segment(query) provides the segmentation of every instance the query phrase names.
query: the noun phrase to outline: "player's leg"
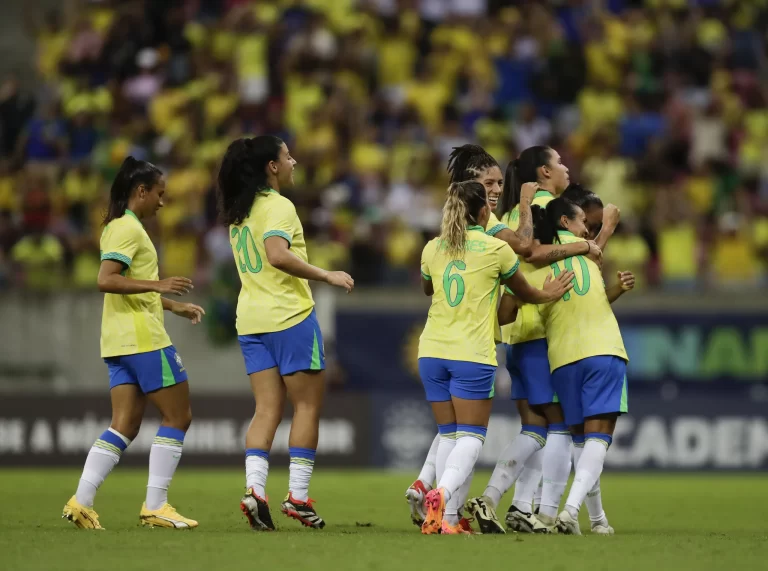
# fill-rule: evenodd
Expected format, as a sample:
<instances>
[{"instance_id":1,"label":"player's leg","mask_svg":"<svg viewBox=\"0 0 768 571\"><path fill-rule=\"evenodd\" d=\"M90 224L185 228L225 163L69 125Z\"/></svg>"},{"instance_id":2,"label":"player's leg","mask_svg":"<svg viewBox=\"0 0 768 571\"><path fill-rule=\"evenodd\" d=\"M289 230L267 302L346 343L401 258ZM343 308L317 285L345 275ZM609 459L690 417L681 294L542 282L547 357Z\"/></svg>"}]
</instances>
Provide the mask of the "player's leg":
<instances>
[{"instance_id":1,"label":"player's leg","mask_svg":"<svg viewBox=\"0 0 768 571\"><path fill-rule=\"evenodd\" d=\"M534 510L534 500L536 493L540 486L542 478L542 460L546 446L531 456L526 463L523 470L515 484L513 499L508 514L516 512L535 515ZM523 531L525 530L515 529L508 518L507 521L507 526L515 531ZM537 508L539 504L535 504Z\"/></svg>"},{"instance_id":2,"label":"player's leg","mask_svg":"<svg viewBox=\"0 0 768 571\"><path fill-rule=\"evenodd\" d=\"M255 411L246 433L245 454L246 492L241 499L240 508L253 531L270 531L275 529L270 512L265 488L269 470L269 455L275 434L282 419L286 390L275 360L265 344L265 339L271 334L247 335L238 337L255 403Z\"/></svg>"},{"instance_id":3,"label":"player's leg","mask_svg":"<svg viewBox=\"0 0 768 571\"><path fill-rule=\"evenodd\" d=\"M79 528L90 529L101 529L98 516L93 509L94 500L98 489L120 459L122 454L139 432L145 408L145 398L137 383L128 370L121 365L118 357L106 359L109 370L111 390L110 394L112 406L112 420L109 428L100 435L89 451L75 495L69 501L64 508L62 517L71 521Z\"/></svg>"},{"instance_id":4,"label":"player's leg","mask_svg":"<svg viewBox=\"0 0 768 571\"><path fill-rule=\"evenodd\" d=\"M412 522L420 527L423 523L424 517L424 499L427 493L431 490L436 478L436 464L437 452L440 440L440 433L438 433L433 440L424 463L418 477L409 487L406 492L405 496L410 508Z\"/></svg>"},{"instance_id":5,"label":"player's leg","mask_svg":"<svg viewBox=\"0 0 768 571\"><path fill-rule=\"evenodd\" d=\"M160 412L162 419L150 451L149 464L149 474L145 504L142 508L140 518L143 525L181 529L197 528L198 522L182 516L168 503L168 490L182 455L184 438L192 420L187 373L175 348L171 346L161 350L145 354L142 359L137 359L132 363L143 391L149 400Z\"/></svg>"},{"instance_id":6,"label":"player's leg","mask_svg":"<svg viewBox=\"0 0 768 571\"><path fill-rule=\"evenodd\" d=\"M576 468L574 480L564 509L558 518L558 529L566 533L580 533L578 526L578 512L587 495L600 477L608 449L611 444L617 418L628 410L627 403L626 362L618 357L610 356L599 356L585 359L576 363L581 379L581 396L583 407L582 416L584 420L585 446ZM566 422L570 420L566 410ZM579 422L568 422L575 425Z\"/></svg>"},{"instance_id":7,"label":"player's leg","mask_svg":"<svg viewBox=\"0 0 768 571\"><path fill-rule=\"evenodd\" d=\"M456 420L450 393L450 375L445 360L434 358L420 358L418 362L420 377L424 386L426 399L431 405L434 417L438 427L439 440L435 460L436 481L438 482L445 472L446 460L456 445ZM439 533L440 523L427 524L441 518L445 506L437 506L430 510L425 501L422 517L422 533ZM412 516L414 523L416 519Z\"/></svg>"},{"instance_id":8,"label":"player's leg","mask_svg":"<svg viewBox=\"0 0 768 571\"><path fill-rule=\"evenodd\" d=\"M452 512L459 507L452 500L472 472L485 439L492 403L495 366L454 361L450 363L451 379L450 391L456 418L456 444L446 461L446 468L438 483L438 487L428 494L425 502L430 511L439 511L440 506L446 506L446 519L439 521L441 532L445 534L467 533L459 527L458 514ZM425 526L430 523L429 514Z\"/></svg>"},{"instance_id":9,"label":"player's leg","mask_svg":"<svg viewBox=\"0 0 768 571\"><path fill-rule=\"evenodd\" d=\"M590 518L591 529L592 533L603 535L614 535L614 529L610 525L602 504L602 500L600 482L600 478L588 493L585 502ZM580 425L571 428L573 442L574 446L573 451L573 465L577 466L583 452L585 443L584 425Z\"/></svg>"},{"instance_id":10,"label":"player's leg","mask_svg":"<svg viewBox=\"0 0 768 571\"><path fill-rule=\"evenodd\" d=\"M559 402L553 402L535 407L547 417L548 427L548 437L542 460L542 468L543 477L542 492L537 514L539 520L547 527L554 526L561 500L566 488L571 470L572 440ZM552 398L556 398L553 393Z\"/></svg>"}]
</instances>

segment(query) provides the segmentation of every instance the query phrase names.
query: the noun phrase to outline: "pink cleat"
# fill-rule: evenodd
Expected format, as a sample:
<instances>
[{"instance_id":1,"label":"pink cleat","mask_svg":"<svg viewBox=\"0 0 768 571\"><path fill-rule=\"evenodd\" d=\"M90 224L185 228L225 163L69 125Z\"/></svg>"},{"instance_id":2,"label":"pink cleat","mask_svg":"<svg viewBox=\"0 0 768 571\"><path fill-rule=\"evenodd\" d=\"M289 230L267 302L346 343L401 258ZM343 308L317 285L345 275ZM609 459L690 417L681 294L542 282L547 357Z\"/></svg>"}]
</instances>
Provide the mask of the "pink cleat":
<instances>
[{"instance_id":1,"label":"pink cleat","mask_svg":"<svg viewBox=\"0 0 768 571\"><path fill-rule=\"evenodd\" d=\"M428 492L425 498L425 506L427 510L425 520L422 526L422 534L436 534L440 533L445 509L445 492L443 488L439 488Z\"/></svg>"},{"instance_id":2,"label":"pink cleat","mask_svg":"<svg viewBox=\"0 0 768 571\"><path fill-rule=\"evenodd\" d=\"M447 520L443 518L441 526L441 535L468 535L472 534L471 530L469 531L462 525L463 519L456 525L449 524Z\"/></svg>"}]
</instances>

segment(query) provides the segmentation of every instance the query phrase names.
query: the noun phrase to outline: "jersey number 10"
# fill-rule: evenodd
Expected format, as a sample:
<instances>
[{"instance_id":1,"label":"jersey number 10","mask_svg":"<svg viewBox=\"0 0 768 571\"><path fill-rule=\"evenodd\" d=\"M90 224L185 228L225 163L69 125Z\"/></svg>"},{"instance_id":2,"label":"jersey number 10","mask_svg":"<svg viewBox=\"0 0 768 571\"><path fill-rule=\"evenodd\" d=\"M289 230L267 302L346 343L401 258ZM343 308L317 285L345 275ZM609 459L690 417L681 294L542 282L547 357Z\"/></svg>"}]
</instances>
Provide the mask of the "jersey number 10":
<instances>
[{"instance_id":1,"label":"jersey number 10","mask_svg":"<svg viewBox=\"0 0 768 571\"><path fill-rule=\"evenodd\" d=\"M253 237L250 228L246 226L241 229L234 227L231 230L231 236L235 241L235 247L237 252L239 268L242 274L247 272L255 274L260 272L262 268L262 260L258 251ZM252 261L252 256L254 256L256 262L255 267Z\"/></svg>"},{"instance_id":2,"label":"jersey number 10","mask_svg":"<svg viewBox=\"0 0 768 571\"><path fill-rule=\"evenodd\" d=\"M572 281L573 285L573 291L576 295L583 296L589 291L591 283L588 265L582 256L574 257L578 260L581 270L582 283L581 286L578 282L577 276L575 274ZM564 259L564 266L567 271L573 271L573 257ZM556 262L549 265L552 269L555 277L559 277L561 270ZM566 292L561 299L564 301L568 301L571 297L570 292Z\"/></svg>"}]
</instances>

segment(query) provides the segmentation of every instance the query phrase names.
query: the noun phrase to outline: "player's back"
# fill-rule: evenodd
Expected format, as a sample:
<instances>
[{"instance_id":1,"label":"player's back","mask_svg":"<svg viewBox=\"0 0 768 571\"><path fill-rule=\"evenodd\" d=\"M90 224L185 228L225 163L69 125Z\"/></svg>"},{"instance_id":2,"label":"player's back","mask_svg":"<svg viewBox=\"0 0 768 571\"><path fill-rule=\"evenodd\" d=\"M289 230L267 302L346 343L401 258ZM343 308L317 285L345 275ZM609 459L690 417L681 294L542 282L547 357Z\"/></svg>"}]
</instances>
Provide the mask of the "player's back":
<instances>
[{"instance_id":1,"label":"player's back","mask_svg":"<svg viewBox=\"0 0 768 571\"><path fill-rule=\"evenodd\" d=\"M558 301L538 307L545 321L550 367L552 371L564 365L589 357L603 355L614 355L628 361L618 324L606 294L604 281L600 269L593 261L583 256L574 256L552 264L550 268L555 277L567 269L574 272L574 287ZM561 244L584 240L568 232L558 231Z\"/></svg>"},{"instance_id":2,"label":"player's back","mask_svg":"<svg viewBox=\"0 0 768 571\"><path fill-rule=\"evenodd\" d=\"M495 365L494 320L500 280L507 279L516 271L519 264L517 257L507 244L485 234L481 226L468 227L464 255L460 260L449 256L442 240L438 238L432 240L425 246L422 256L422 273L425 278L431 280L433 285L432 301L426 326L420 339L419 357L432 357L453 360L476 362Z\"/></svg>"},{"instance_id":3,"label":"player's back","mask_svg":"<svg viewBox=\"0 0 768 571\"><path fill-rule=\"evenodd\" d=\"M237 310L237 334L244 335L282 331L300 322L310 314L314 305L311 291L307 280L292 276L272 266L266 256L265 241L268 237L277 236L286 240L293 254L307 262L306 245L302 226L292 202L271 189L257 194L249 214L240 225L230 225L230 242L242 284Z\"/></svg>"}]
</instances>

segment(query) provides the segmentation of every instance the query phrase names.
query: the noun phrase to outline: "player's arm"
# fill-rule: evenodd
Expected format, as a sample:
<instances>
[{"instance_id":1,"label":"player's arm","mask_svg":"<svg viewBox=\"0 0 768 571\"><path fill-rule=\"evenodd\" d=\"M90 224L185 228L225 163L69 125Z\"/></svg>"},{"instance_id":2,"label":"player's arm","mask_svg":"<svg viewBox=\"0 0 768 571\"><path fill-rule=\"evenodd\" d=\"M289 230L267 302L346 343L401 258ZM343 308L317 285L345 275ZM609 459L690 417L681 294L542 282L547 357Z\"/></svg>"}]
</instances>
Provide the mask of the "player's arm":
<instances>
[{"instance_id":1,"label":"player's arm","mask_svg":"<svg viewBox=\"0 0 768 571\"><path fill-rule=\"evenodd\" d=\"M504 244L499 251L501 280L521 302L537 304L556 300L573 287L573 272L566 271L553 280L548 276L542 290L533 287L526 279L522 272L518 271L519 267L519 260L512 250Z\"/></svg>"},{"instance_id":2,"label":"player's arm","mask_svg":"<svg viewBox=\"0 0 768 571\"><path fill-rule=\"evenodd\" d=\"M433 242L428 242L422 251L420 266L422 291L428 296L432 296L434 292L434 288L429 265L429 261L432 257L434 252L433 249Z\"/></svg>"},{"instance_id":3,"label":"player's arm","mask_svg":"<svg viewBox=\"0 0 768 571\"><path fill-rule=\"evenodd\" d=\"M200 323L205 312L203 308L197 305L190 303L185 303L161 297L162 306L165 311L170 311L176 315L190 320L193 325Z\"/></svg>"},{"instance_id":4,"label":"player's arm","mask_svg":"<svg viewBox=\"0 0 768 571\"><path fill-rule=\"evenodd\" d=\"M601 229L595 240L598 247L603 251L604 251L610 238L614 233L620 220L620 210L614 204L607 204L603 210L603 221Z\"/></svg>"},{"instance_id":5,"label":"player's arm","mask_svg":"<svg viewBox=\"0 0 768 571\"><path fill-rule=\"evenodd\" d=\"M507 325L514 322L518 314L519 306L517 302L517 298L509 291L508 292L505 287L505 293L502 297L497 312L499 324L501 326Z\"/></svg>"},{"instance_id":6,"label":"player's arm","mask_svg":"<svg viewBox=\"0 0 768 571\"><path fill-rule=\"evenodd\" d=\"M520 256L526 258L532 254L533 242L533 225L531 209L531 204L536 191L538 188L538 183L524 183L521 188L520 202L518 207L519 211L519 223L518 228L515 232L508 228L503 229L497 233L495 237L504 241Z\"/></svg>"},{"instance_id":7,"label":"player's arm","mask_svg":"<svg viewBox=\"0 0 768 571\"><path fill-rule=\"evenodd\" d=\"M540 267L571 257L579 255L587 256L591 259L600 267L602 263L602 251L594 241L581 241L564 244L541 244L538 240L534 240L531 255L525 258L525 261Z\"/></svg>"},{"instance_id":8,"label":"player's arm","mask_svg":"<svg viewBox=\"0 0 768 571\"><path fill-rule=\"evenodd\" d=\"M264 242L267 258L270 264L277 269L295 277L327 283L333 286L342 287L349 293L354 287L354 280L347 273L339 271L328 271L312 265L301 259L290 251L290 244L287 238L280 235L266 237Z\"/></svg>"},{"instance_id":9,"label":"player's arm","mask_svg":"<svg viewBox=\"0 0 768 571\"><path fill-rule=\"evenodd\" d=\"M615 284L606 289L606 293L609 303L613 303L615 301L626 292L634 288L635 282L634 275L629 271L624 272L620 271L617 273L619 281Z\"/></svg>"},{"instance_id":10,"label":"player's arm","mask_svg":"<svg viewBox=\"0 0 768 571\"><path fill-rule=\"evenodd\" d=\"M163 294L184 295L194 288L190 279L182 277L173 277L158 281L150 280L139 280L122 275L127 267L126 263L111 259L103 259L100 266L97 281L99 292L126 295L140 294L153 292Z\"/></svg>"}]
</instances>

